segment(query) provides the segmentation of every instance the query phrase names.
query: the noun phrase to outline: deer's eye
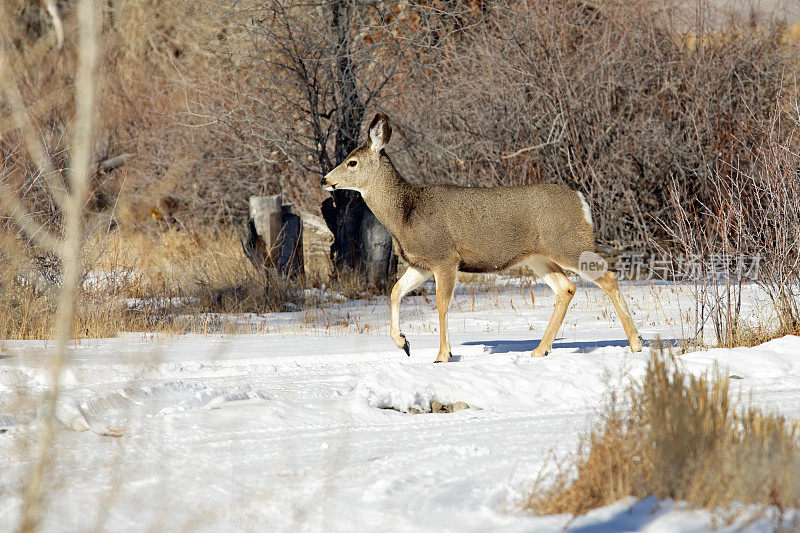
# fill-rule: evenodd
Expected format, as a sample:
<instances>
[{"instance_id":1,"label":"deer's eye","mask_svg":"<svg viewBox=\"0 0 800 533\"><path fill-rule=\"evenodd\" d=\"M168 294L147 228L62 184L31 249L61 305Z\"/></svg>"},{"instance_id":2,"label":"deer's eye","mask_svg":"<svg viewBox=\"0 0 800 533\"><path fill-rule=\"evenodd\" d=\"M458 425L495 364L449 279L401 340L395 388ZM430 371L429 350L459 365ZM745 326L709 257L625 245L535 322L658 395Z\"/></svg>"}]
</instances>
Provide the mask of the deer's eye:
<instances>
[{"instance_id":1,"label":"deer's eye","mask_svg":"<svg viewBox=\"0 0 800 533\"><path fill-rule=\"evenodd\" d=\"M348 160L347 166L353 168L351 167L356 167L358 163L357 160L350 160L349 162Z\"/></svg>"}]
</instances>

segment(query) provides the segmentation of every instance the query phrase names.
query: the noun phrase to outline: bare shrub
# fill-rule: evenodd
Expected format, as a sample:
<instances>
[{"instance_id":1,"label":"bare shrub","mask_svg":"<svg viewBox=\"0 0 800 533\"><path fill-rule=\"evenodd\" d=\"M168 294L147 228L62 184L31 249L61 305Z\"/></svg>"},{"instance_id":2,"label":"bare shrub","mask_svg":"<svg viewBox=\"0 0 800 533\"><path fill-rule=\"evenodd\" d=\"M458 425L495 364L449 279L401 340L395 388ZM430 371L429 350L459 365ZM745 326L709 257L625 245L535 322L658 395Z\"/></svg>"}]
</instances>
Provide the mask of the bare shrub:
<instances>
[{"instance_id":1,"label":"bare shrub","mask_svg":"<svg viewBox=\"0 0 800 533\"><path fill-rule=\"evenodd\" d=\"M583 191L592 206L597 234L601 240L634 244L665 236L655 220L671 217L668 188L673 177L685 193L684 204L710 201L710 179L736 161L749 168L751 161L745 147L754 143L750 126L758 118L768 117L780 88L789 52L779 44L780 26L767 19L730 26L714 26L700 15L708 8L699 4L697 20L679 21L677 5L645 1L592 3L547 1L497 3L475 16L466 30L439 44L391 102L408 142L409 155L399 160L418 181L452 181L466 186L511 185L546 181L564 183ZM703 44L689 50L681 36L690 27Z\"/></svg>"},{"instance_id":2,"label":"bare shrub","mask_svg":"<svg viewBox=\"0 0 800 533\"><path fill-rule=\"evenodd\" d=\"M693 505L711 509L728 507L734 502L752 503L775 507L780 511L800 506L800 424L777 415L764 413L729 399L729 377L716 372L699 376L690 375L680 368L679 361L659 348L652 353L644 379L629 389L624 402L611 401L600 425L583 438L575 456L562 466L550 488L536 487L527 500L526 509L543 514L562 513L581 514L626 496L667 498L686 501Z\"/></svg>"},{"instance_id":3,"label":"bare shrub","mask_svg":"<svg viewBox=\"0 0 800 533\"><path fill-rule=\"evenodd\" d=\"M800 294L800 187L800 106L796 98L790 102L780 101L772 119L759 123L757 130L763 141L752 149L751 157L756 163L752 169L746 171L737 166L730 184L722 182L722 186L728 185L728 196L722 195L736 222L736 230L730 238L742 243L745 252L760 257L761 265L758 282L771 299L779 327L787 331L797 332L800 328L800 305L797 298ZM788 108L788 113L782 112L782 108Z\"/></svg>"},{"instance_id":4,"label":"bare shrub","mask_svg":"<svg viewBox=\"0 0 800 533\"><path fill-rule=\"evenodd\" d=\"M213 53L210 43L223 38L227 22L221 18L218 2L174 0L123 0L105 5L99 41L105 52L98 69L103 73L97 109L114 111L98 113L91 168L88 209L105 227L116 225L140 226L149 223L149 214L166 200L176 206L167 224L241 222L247 208L237 204L244 196L269 190L264 167L228 139L201 125L209 119L197 114L195 91L214 89L212 84L198 81L224 78L229 61ZM35 127L20 131L12 114L5 114L0 127L0 173L4 182L22 192L31 212L54 229L60 222L60 210L50 191L66 189L61 179L67 167L67 129L74 114L75 105L71 88L77 55L75 35L77 1L48 2L40 8L39 2L15 0L3 3L0 21L12 68L0 70L26 74L17 78L19 103L25 105ZM59 47L48 10L53 4L62 21L63 45ZM22 149L24 137L38 138L43 152L31 155ZM119 167L102 169L102 162L124 154L136 155ZM8 94L0 99L0 110L7 111Z\"/></svg>"},{"instance_id":5,"label":"bare shrub","mask_svg":"<svg viewBox=\"0 0 800 533\"><path fill-rule=\"evenodd\" d=\"M456 3L378 3L356 9L350 30L351 64L362 111L380 107L398 121L396 159L408 177L419 182L454 181L469 185L506 185L545 181L561 182L582 190L590 201L600 239L627 244L666 237L655 220L673 215L668 191L673 175L682 191L685 210L693 216L692 201L711 205L711 173L752 169L753 126L770 114L791 49L781 25L765 17L711 24L708 6L699 2L693 18L681 18L677 4L647 1L590 3L538 0L534 2ZM89 207L106 227L162 225L239 224L245 221L248 195L282 193L314 213L326 196L313 176L325 171L349 145L336 138L357 135L359 128L337 129L349 107L335 86L340 45L330 30L330 8L283 2L264 3L169 0L125 1L110 3L104 13L101 108L115 110L99 117L92 166L121 154L137 154L122 167L91 173ZM22 192L37 218L57 226L61 212L49 193L66 187L58 181L66 165L66 128L75 107L68 85L76 57L74 0L56 2L65 38L60 48L52 16L32 3L15 0L4 5L3 31L16 70L27 74L19 79L21 97L33 116L46 158L26 153L13 121L4 123L0 149L3 179ZM52 160L51 169L40 170L36 161ZM163 203L173 206L161 220Z\"/></svg>"},{"instance_id":6,"label":"bare shrub","mask_svg":"<svg viewBox=\"0 0 800 533\"><path fill-rule=\"evenodd\" d=\"M694 339L702 344L706 323L712 324L716 344L726 346L749 344L772 337L800 331L800 234L797 229L800 225L800 113L797 100L780 99L769 117L758 121L754 118L748 140L736 139L747 152L747 163L734 162L731 168L714 172L708 182L709 194L707 204L697 203L687 212L685 193L676 182L670 187L675 214L662 222L672 238L674 245L699 264L698 278L692 280L695 293ZM743 285L742 258L748 258L754 271L747 274L770 299L770 312L758 327L748 326L741 309Z\"/></svg>"}]
</instances>

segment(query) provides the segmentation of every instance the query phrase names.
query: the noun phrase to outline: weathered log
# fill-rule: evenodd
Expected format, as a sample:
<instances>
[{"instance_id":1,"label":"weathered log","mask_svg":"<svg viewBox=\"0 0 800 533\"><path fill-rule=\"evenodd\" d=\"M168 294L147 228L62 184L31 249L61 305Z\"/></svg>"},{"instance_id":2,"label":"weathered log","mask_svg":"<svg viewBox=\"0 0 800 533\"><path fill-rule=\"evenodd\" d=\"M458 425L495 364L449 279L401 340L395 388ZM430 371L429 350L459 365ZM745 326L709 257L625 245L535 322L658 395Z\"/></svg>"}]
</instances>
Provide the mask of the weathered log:
<instances>
[{"instance_id":1,"label":"weathered log","mask_svg":"<svg viewBox=\"0 0 800 533\"><path fill-rule=\"evenodd\" d=\"M302 218L292 212L291 205L284 205L281 194L265 197L250 197L250 218L247 225L247 236L242 244L248 258L260 269L274 269L283 275L295 277L304 273L302 236L303 237Z\"/></svg>"}]
</instances>

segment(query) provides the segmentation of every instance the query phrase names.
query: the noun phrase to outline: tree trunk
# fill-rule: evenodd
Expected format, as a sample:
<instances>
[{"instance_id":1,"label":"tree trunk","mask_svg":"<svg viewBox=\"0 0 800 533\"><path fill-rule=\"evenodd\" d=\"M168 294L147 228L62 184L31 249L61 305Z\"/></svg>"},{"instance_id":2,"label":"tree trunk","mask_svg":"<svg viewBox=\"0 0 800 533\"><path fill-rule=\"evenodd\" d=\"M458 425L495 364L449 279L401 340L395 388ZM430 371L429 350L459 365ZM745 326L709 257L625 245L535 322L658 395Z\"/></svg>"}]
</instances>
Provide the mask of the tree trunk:
<instances>
[{"instance_id":1,"label":"tree trunk","mask_svg":"<svg viewBox=\"0 0 800 533\"><path fill-rule=\"evenodd\" d=\"M330 254L333 265L336 270L347 268L355 270L362 270L361 243L361 225L365 210L368 210L360 194L354 191L336 191L331 198L326 199L322 206L322 214L335 239L331 246Z\"/></svg>"},{"instance_id":2,"label":"tree trunk","mask_svg":"<svg viewBox=\"0 0 800 533\"><path fill-rule=\"evenodd\" d=\"M370 210L366 207L361 224L361 251L364 263L364 273L368 284L382 288L386 288L393 280L397 270L397 257L393 252L393 245L391 236Z\"/></svg>"},{"instance_id":3,"label":"tree trunk","mask_svg":"<svg viewBox=\"0 0 800 533\"><path fill-rule=\"evenodd\" d=\"M361 124L364 118L365 108L358 91L354 61L351 48L351 30L350 26L353 15L352 10L354 9L353 0L337 0L332 5L332 25L337 40L336 73L337 95L339 99L338 112L338 127L335 138L335 165L340 164L352 150L357 147Z\"/></svg>"},{"instance_id":4,"label":"tree trunk","mask_svg":"<svg viewBox=\"0 0 800 533\"><path fill-rule=\"evenodd\" d=\"M331 259L335 270L349 268L365 275L368 283L384 286L392 280L396 272L396 262L391 260L392 253L391 238L388 232L377 220L356 191L340 190L324 201L321 210L324 218L334 237L334 241L331 247ZM352 0L338 0L331 5L333 30L337 38L336 72L339 103L339 122L335 140L335 165L339 165L358 144L361 125L364 119L365 107L358 93L354 61L352 56L350 24L354 7ZM388 241L388 257L385 249Z\"/></svg>"}]
</instances>

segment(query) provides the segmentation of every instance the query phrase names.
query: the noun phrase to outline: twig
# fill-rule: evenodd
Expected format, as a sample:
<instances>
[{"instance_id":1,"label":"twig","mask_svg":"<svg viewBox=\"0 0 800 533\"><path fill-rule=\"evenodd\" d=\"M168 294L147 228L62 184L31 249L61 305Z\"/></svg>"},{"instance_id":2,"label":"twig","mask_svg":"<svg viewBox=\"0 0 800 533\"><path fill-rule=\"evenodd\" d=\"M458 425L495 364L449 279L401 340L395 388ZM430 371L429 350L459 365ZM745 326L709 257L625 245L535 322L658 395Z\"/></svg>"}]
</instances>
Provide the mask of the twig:
<instances>
[{"instance_id":1,"label":"twig","mask_svg":"<svg viewBox=\"0 0 800 533\"><path fill-rule=\"evenodd\" d=\"M53 197L59 208L64 208L65 187L58 177L60 174L54 171L50 160L36 134L33 127L31 117L25 105L21 94L11 76L14 71L7 55L5 45L0 42L0 87L11 107L13 120L22 134L27 149L45 180L49 192ZM0 5L0 34L8 32L8 25L6 9Z\"/></svg>"},{"instance_id":2,"label":"twig","mask_svg":"<svg viewBox=\"0 0 800 533\"><path fill-rule=\"evenodd\" d=\"M56 37L56 47L59 51L62 49L64 37L64 31L62 22L56 5L55 0L44 0L45 7L52 20Z\"/></svg>"},{"instance_id":3,"label":"twig","mask_svg":"<svg viewBox=\"0 0 800 533\"><path fill-rule=\"evenodd\" d=\"M66 361L67 349L75 314L81 272L80 255L83 232L82 210L86 196L94 133L94 114L96 95L96 68L98 59L96 6L94 0L80 0L76 10L79 23L79 53L76 77L76 119L69 177L70 191L66 198L64 208L65 230L61 256L64 267L63 280L56 319L57 343L55 355L50 364L53 383L44 406L37 453L33 461L23 493L21 532L37 531L43 512L43 492L46 473L52 465L54 458L56 408L61 389L61 373Z\"/></svg>"},{"instance_id":4,"label":"twig","mask_svg":"<svg viewBox=\"0 0 800 533\"><path fill-rule=\"evenodd\" d=\"M526 147L518 150L510 154L504 155L500 155L501 159L507 159L515 157L523 153L545 147L549 145L553 145L559 141L555 140L551 141L532 146Z\"/></svg>"},{"instance_id":5,"label":"twig","mask_svg":"<svg viewBox=\"0 0 800 533\"><path fill-rule=\"evenodd\" d=\"M7 212L12 219L34 244L60 255L62 247L61 241L46 228L32 219L16 194L12 191L8 185L0 185L0 210Z\"/></svg>"}]
</instances>

